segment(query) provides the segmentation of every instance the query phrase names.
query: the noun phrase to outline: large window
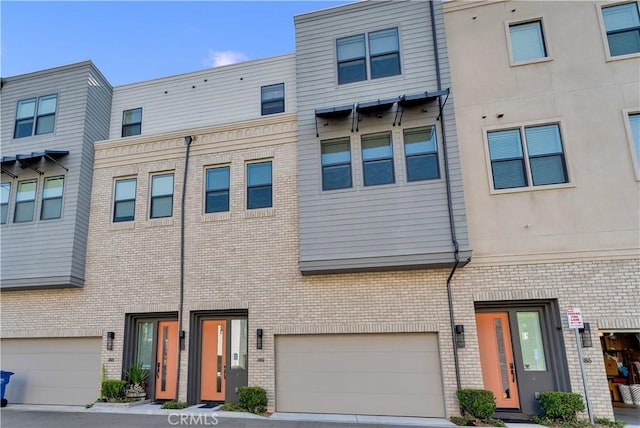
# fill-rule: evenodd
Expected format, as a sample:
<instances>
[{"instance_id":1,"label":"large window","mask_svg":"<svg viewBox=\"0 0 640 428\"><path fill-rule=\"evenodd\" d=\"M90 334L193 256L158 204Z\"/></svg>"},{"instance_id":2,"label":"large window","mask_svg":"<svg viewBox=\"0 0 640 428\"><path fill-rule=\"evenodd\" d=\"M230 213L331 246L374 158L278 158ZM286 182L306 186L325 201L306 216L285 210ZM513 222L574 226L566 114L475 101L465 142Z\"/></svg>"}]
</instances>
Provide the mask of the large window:
<instances>
[{"instance_id":1,"label":"large window","mask_svg":"<svg viewBox=\"0 0 640 428\"><path fill-rule=\"evenodd\" d=\"M492 131L487 134L493 179L494 189L502 189L566 183L568 178L559 126L555 124L549 125L531 126L508 130Z\"/></svg>"},{"instance_id":2,"label":"large window","mask_svg":"<svg viewBox=\"0 0 640 428\"><path fill-rule=\"evenodd\" d=\"M14 138L19 138L36 135L51 133L54 131L54 127L57 101L57 95L54 94L45 96L18 101L14 133Z\"/></svg>"},{"instance_id":3,"label":"large window","mask_svg":"<svg viewBox=\"0 0 640 428\"><path fill-rule=\"evenodd\" d=\"M401 74L399 40L397 27L368 33L369 78L373 79ZM367 51L365 43L365 33L337 39L336 43L337 57L338 83L343 84L360 81L367 80Z\"/></svg>"},{"instance_id":4,"label":"large window","mask_svg":"<svg viewBox=\"0 0 640 428\"><path fill-rule=\"evenodd\" d=\"M230 167L229 166L218 167L210 168L206 170L206 195L205 212L208 213L229 211Z\"/></svg>"},{"instance_id":5,"label":"large window","mask_svg":"<svg viewBox=\"0 0 640 428\"><path fill-rule=\"evenodd\" d=\"M542 26L542 21L538 21L523 23L509 25L509 29L511 45L512 57L513 62L521 62L539 59L547 57L547 52L545 44Z\"/></svg>"},{"instance_id":6,"label":"large window","mask_svg":"<svg viewBox=\"0 0 640 428\"><path fill-rule=\"evenodd\" d=\"M63 175L58 177L54 177L46 178L44 182L42 197L42 202L40 219L43 220L57 219L61 217L63 196L64 180Z\"/></svg>"},{"instance_id":7,"label":"large window","mask_svg":"<svg viewBox=\"0 0 640 428\"><path fill-rule=\"evenodd\" d=\"M636 160L636 166L640 171L640 113L629 114L629 123L632 137Z\"/></svg>"},{"instance_id":8,"label":"large window","mask_svg":"<svg viewBox=\"0 0 640 428\"><path fill-rule=\"evenodd\" d=\"M113 221L118 222L133 221L135 217L136 186L137 182L137 178L128 178L126 179L120 179L115 182L114 204Z\"/></svg>"},{"instance_id":9,"label":"large window","mask_svg":"<svg viewBox=\"0 0 640 428\"><path fill-rule=\"evenodd\" d=\"M174 181L174 176L173 172L168 174L160 174L152 176L151 199L151 205L150 218L157 218L172 217Z\"/></svg>"},{"instance_id":10,"label":"large window","mask_svg":"<svg viewBox=\"0 0 640 428\"><path fill-rule=\"evenodd\" d=\"M368 186L394 183L393 152L390 133L382 133L378 134L363 135L361 140L362 150L364 186Z\"/></svg>"},{"instance_id":11,"label":"large window","mask_svg":"<svg viewBox=\"0 0 640 428\"><path fill-rule=\"evenodd\" d=\"M123 112L122 129L122 137L141 135L142 114L142 108L134 108L136 109L126 110Z\"/></svg>"},{"instance_id":12,"label":"large window","mask_svg":"<svg viewBox=\"0 0 640 428\"><path fill-rule=\"evenodd\" d=\"M11 189L11 183L7 182L2 182L0 189L0 224L6 224L8 216L8 206L10 197Z\"/></svg>"},{"instance_id":13,"label":"large window","mask_svg":"<svg viewBox=\"0 0 640 428\"><path fill-rule=\"evenodd\" d=\"M14 222L16 223L33 221L34 216L35 202L36 196L37 180L33 179L18 182L15 207Z\"/></svg>"},{"instance_id":14,"label":"large window","mask_svg":"<svg viewBox=\"0 0 640 428\"><path fill-rule=\"evenodd\" d=\"M261 114L266 115L285 112L285 108L284 83L274 84L275 85L263 86L261 89Z\"/></svg>"},{"instance_id":15,"label":"large window","mask_svg":"<svg viewBox=\"0 0 640 428\"><path fill-rule=\"evenodd\" d=\"M331 190L345 188L350 188L352 184L350 141L348 137L336 139L321 141L322 176L323 190Z\"/></svg>"},{"instance_id":16,"label":"large window","mask_svg":"<svg viewBox=\"0 0 640 428\"><path fill-rule=\"evenodd\" d=\"M247 209L267 208L272 206L272 162L270 161L251 163L247 164Z\"/></svg>"},{"instance_id":17,"label":"large window","mask_svg":"<svg viewBox=\"0 0 640 428\"><path fill-rule=\"evenodd\" d=\"M640 52L640 15L638 9L638 5L635 1L633 2L605 7L601 8L609 47L610 56L617 56L636 53Z\"/></svg>"},{"instance_id":18,"label":"large window","mask_svg":"<svg viewBox=\"0 0 640 428\"><path fill-rule=\"evenodd\" d=\"M430 127L413 129L408 129L404 131L404 144L406 160L407 177L407 181L415 181L435 179L439 178L439 171L436 134L435 126Z\"/></svg>"}]
</instances>

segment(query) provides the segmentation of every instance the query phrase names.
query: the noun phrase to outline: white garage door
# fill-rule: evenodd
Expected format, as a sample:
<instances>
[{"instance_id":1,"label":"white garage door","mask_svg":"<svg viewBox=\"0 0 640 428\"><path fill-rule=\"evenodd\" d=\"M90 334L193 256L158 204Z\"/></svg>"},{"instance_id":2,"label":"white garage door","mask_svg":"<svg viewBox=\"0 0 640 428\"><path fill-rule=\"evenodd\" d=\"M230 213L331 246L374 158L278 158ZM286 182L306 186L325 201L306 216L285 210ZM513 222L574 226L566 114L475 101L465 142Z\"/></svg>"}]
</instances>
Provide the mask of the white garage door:
<instances>
[{"instance_id":1,"label":"white garage door","mask_svg":"<svg viewBox=\"0 0 640 428\"><path fill-rule=\"evenodd\" d=\"M276 336L276 410L282 412L294 412L438 417L445 416L440 360L437 334L348 334L344 335L310 335Z\"/></svg>"},{"instance_id":2,"label":"white garage door","mask_svg":"<svg viewBox=\"0 0 640 428\"><path fill-rule=\"evenodd\" d=\"M5 397L9 403L83 405L94 401L98 398L101 372L100 361L101 337L91 338L55 338L21 339L4 339L0 341L2 370L15 372L6 388Z\"/></svg>"}]
</instances>

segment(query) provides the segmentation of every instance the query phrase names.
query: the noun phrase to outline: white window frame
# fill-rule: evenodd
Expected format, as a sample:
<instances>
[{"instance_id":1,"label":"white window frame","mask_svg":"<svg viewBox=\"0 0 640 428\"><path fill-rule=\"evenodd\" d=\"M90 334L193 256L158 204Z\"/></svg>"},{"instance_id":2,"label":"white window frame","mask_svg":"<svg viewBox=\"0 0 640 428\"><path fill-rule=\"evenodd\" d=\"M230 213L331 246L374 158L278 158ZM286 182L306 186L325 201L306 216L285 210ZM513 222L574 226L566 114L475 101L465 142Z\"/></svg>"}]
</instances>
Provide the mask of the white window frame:
<instances>
[{"instance_id":1,"label":"white window frame","mask_svg":"<svg viewBox=\"0 0 640 428\"><path fill-rule=\"evenodd\" d=\"M51 176L44 178L41 191L41 198L39 212L40 213L39 218L40 221L47 221L58 220L62 219L63 215L64 204L65 186L66 177L63 175L58 175L56 176ZM45 219L42 217L44 213L45 201L53 199L60 199L60 211L58 216ZM47 182L54 179L62 179L62 194L58 197L51 197L45 198L44 194L47 188Z\"/></svg>"},{"instance_id":2,"label":"white window frame","mask_svg":"<svg viewBox=\"0 0 640 428\"><path fill-rule=\"evenodd\" d=\"M631 58L636 58L640 57L640 52L633 53L624 55L615 56L611 56L609 46L608 40L607 33L604 21L603 13L602 9L605 7L616 6L625 4L630 3L636 3L640 12L640 1L631 1L625 0L623 1L617 1L601 2L595 5L597 15L600 26L604 52L605 56L607 62L614 61L623 60Z\"/></svg>"},{"instance_id":3,"label":"white window frame","mask_svg":"<svg viewBox=\"0 0 640 428\"><path fill-rule=\"evenodd\" d=\"M506 21L504 22L510 67L514 67L544 62L548 62L553 60L552 52L543 17L541 16L530 17L532 18ZM542 33L542 37L546 53L545 57L538 58L522 61L514 61L514 52L511 37L510 27L512 26L531 23L539 21Z\"/></svg>"},{"instance_id":4,"label":"white window frame","mask_svg":"<svg viewBox=\"0 0 640 428\"><path fill-rule=\"evenodd\" d=\"M245 182L244 184L245 198L244 205L245 211L266 210L274 208L275 203L274 182L274 158L266 158L264 159L253 159L250 161L246 161L244 167ZM267 185L255 186L257 185L249 186L249 166L253 164L266 163L270 163L271 169L271 181L269 185L271 193L271 205L263 207L249 207L249 189L256 187L263 187Z\"/></svg>"},{"instance_id":5,"label":"white window frame","mask_svg":"<svg viewBox=\"0 0 640 428\"><path fill-rule=\"evenodd\" d=\"M133 222L135 221L137 200L138 196L137 192L138 188L138 176L123 176L114 178L113 187L113 195L112 199L113 203L111 207L111 223L118 224ZM116 220L116 209L118 202L132 201L129 199L124 199L120 200L116 199L117 197L117 190L119 182L127 181L130 180L135 180L134 199L133 197L134 208L133 217L132 219Z\"/></svg>"},{"instance_id":6,"label":"white window frame","mask_svg":"<svg viewBox=\"0 0 640 428\"><path fill-rule=\"evenodd\" d=\"M173 218L175 210L175 188L176 184L175 177L175 171L163 171L161 172L155 172L150 174L149 181L149 187L148 210L148 219L154 221L152 220L157 220L168 219ZM156 196L153 195L153 191L154 177L163 176L166 175L172 175L172 183L171 204L171 214L167 216L163 216L155 217L152 216L153 203L153 199L156 198L168 197L169 194L156 195Z\"/></svg>"},{"instance_id":7,"label":"white window frame","mask_svg":"<svg viewBox=\"0 0 640 428\"><path fill-rule=\"evenodd\" d=\"M640 181L640 160L637 153L636 153L634 137L631 129L630 122L630 115L640 114L640 107L636 108L628 109L623 109L623 118L625 129L627 134L627 138L630 155L630 159L632 160L636 181Z\"/></svg>"}]
</instances>

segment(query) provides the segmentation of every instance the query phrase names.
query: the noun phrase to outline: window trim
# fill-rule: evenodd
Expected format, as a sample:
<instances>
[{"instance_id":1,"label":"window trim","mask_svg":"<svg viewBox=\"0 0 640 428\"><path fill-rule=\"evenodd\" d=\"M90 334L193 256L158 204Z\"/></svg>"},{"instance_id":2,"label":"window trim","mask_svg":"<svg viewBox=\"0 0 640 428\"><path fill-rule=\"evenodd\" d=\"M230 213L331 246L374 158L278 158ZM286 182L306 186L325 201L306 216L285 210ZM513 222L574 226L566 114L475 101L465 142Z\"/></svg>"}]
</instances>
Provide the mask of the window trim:
<instances>
[{"instance_id":1,"label":"window trim","mask_svg":"<svg viewBox=\"0 0 640 428\"><path fill-rule=\"evenodd\" d=\"M544 120L540 120L494 125L482 128L484 152L489 192L491 194L499 194L525 192L558 189L573 188L577 185L573 182L571 161L572 157L567 142L562 119L557 117ZM528 150L526 146L526 141L523 137L525 128L545 125L557 125L559 129L563 151L564 163L568 182L564 183L551 184L534 186L532 183L532 177L530 169ZM523 155L524 155L527 185L526 186L502 189L494 189L493 174L489 149L488 138L488 133L495 131L511 130L509 129L520 129L523 147Z\"/></svg>"},{"instance_id":2,"label":"window trim","mask_svg":"<svg viewBox=\"0 0 640 428\"><path fill-rule=\"evenodd\" d=\"M13 215L12 222L16 224L21 224L34 223L36 220L37 204L38 199L39 179L37 178L28 178L17 182L13 210ZM17 200L19 188L20 183L24 183L25 182L35 182L35 188L33 194L33 199L29 200L19 201ZM30 220L20 221L16 221L16 211L19 205L20 204L25 202L33 202L32 216Z\"/></svg>"},{"instance_id":3,"label":"window trim","mask_svg":"<svg viewBox=\"0 0 640 428\"><path fill-rule=\"evenodd\" d=\"M165 171L163 172L154 172L150 174L149 199L149 211L148 219L151 220L172 218L174 210L175 183L175 171ZM171 211L169 215L159 216L153 216L153 205L154 199L160 198L164 198L169 196L169 194L165 194L154 196L153 191L154 177L167 176L172 175L172 193L170 194L171 198Z\"/></svg>"},{"instance_id":4,"label":"window trim","mask_svg":"<svg viewBox=\"0 0 640 428\"><path fill-rule=\"evenodd\" d=\"M122 119L121 136L122 138L133 137L140 135L142 135L142 123L143 107L137 107L131 109L123 110L122 115ZM140 122L134 122L125 124L125 113L134 111L136 110L140 110ZM128 128L138 125L140 126L140 131L138 134L134 134L125 136L125 127Z\"/></svg>"},{"instance_id":5,"label":"window trim","mask_svg":"<svg viewBox=\"0 0 640 428\"><path fill-rule=\"evenodd\" d=\"M286 97L285 88L285 82L279 83L261 86L261 116L266 116L276 114L285 113L286 108L285 103L285 95ZM275 87L280 85L282 88L282 97L265 100L264 97L264 90L267 88ZM282 111L269 112L265 113L265 103L279 102L280 100L282 103Z\"/></svg>"},{"instance_id":6,"label":"window trim","mask_svg":"<svg viewBox=\"0 0 640 428\"><path fill-rule=\"evenodd\" d=\"M322 192L331 192L348 190L354 188L354 182L353 178L354 170L353 166L354 158L352 149L354 148L350 136L345 136L343 137L338 137L321 140L319 145L320 149L320 170L321 180L320 178ZM346 140L348 146L349 158L349 162L342 162L338 163L324 164L322 158L322 154L323 143L339 142L341 140ZM324 174L325 167L334 167L349 164L349 180L350 178L349 186L330 189L325 189Z\"/></svg>"},{"instance_id":7,"label":"window trim","mask_svg":"<svg viewBox=\"0 0 640 428\"><path fill-rule=\"evenodd\" d=\"M59 93L50 93L50 94L21 99L16 101L16 111L14 117L14 126L13 139L17 139L31 137L38 135L54 134L56 130L56 117L58 113L59 101ZM33 99L35 103L34 108L34 113L31 119L26 118L18 119L18 107L21 102L29 101ZM39 114L40 99L55 96L56 103L54 113ZM54 120L52 130L49 132L37 133L38 120L43 117L47 117L48 116L53 116ZM32 120L30 135L17 136L18 122L19 121Z\"/></svg>"},{"instance_id":8,"label":"window trim","mask_svg":"<svg viewBox=\"0 0 640 428\"><path fill-rule=\"evenodd\" d=\"M440 153L438 132L437 131L438 127L434 124L430 125L408 127L402 129L402 154L404 158L405 178L406 183L409 184L425 182L433 182L442 179L442 169L440 163ZM432 128L435 139L435 152L424 152L416 154L408 155L407 156L406 149L405 133L408 132ZM409 158L415 158L421 156L430 155L435 154L436 158L437 172L437 177L417 180L409 180L409 167L408 162Z\"/></svg>"},{"instance_id":9,"label":"window trim","mask_svg":"<svg viewBox=\"0 0 640 428\"><path fill-rule=\"evenodd\" d=\"M631 129L630 116L636 114L640 115L640 107L636 108L631 108L622 110L624 124L627 137L628 147L631 155L630 159L632 160L633 164L632 166L634 170L635 176L636 181L640 181L640 160L637 153L636 153L634 137Z\"/></svg>"},{"instance_id":10,"label":"window trim","mask_svg":"<svg viewBox=\"0 0 640 428\"><path fill-rule=\"evenodd\" d=\"M64 190L65 186L65 175L56 175L44 178L42 187L40 205L40 213L39 220L44 221L57 220L62 219L63 214L64 202L64 196L65 194ZM47 181L54 179L59 179L60 177L62 180L62 195L54 197L49 197L45 198L44 194L46 187ZM53 200L56 199L60 199L60 212L58 216L44 219L43 216L44 211L45 201Z\"/></svg>"},{"instance_id":11,"label":"window trim","mask_svg":"<svg viewBox=\"0 0 640 428\"><path fill-rule=\"evenodd\" d=\"M380 186L396 185L398 181L396 177L395 154L393 132L391 131L383 131L379 132L376 132L360 135L360 150L361 166L362 184L363 188L374 188ZM382 158L371 160L365 160L364 156L363 139L368 136L382 135L383 133L389 136L389 146L391 149L391 157ZM387 183L373 184L366 184L366 180L365 165L369 162L381 161L379 160L390 160L391 167L392 181Z\"/></svg>"},{"instance_id":12,"label":"window trim","mask_svg":"<svg viewBox=\"0 0 640 428\"><path fill-rule=\"evenodd\" d=\"M245 162L245 210L250 211L264 209L269 209L273 208L274 204L273 191L274 180L273 173L273 158L267 159L258 159ZM249 165L256 164L260 163L270 163L271 167L271 181L269 185L259 185L249 186ZM271 202L270 206L260 207L249 207L249 188L258 188L260 187L269 187L271 192Z\"/></svg>"},{"instance_id":13,"label":"window trim","mask_svg":"<svg viewBox=\"0 0 640 428\"><path fill-rule=\"evenodd\" d=\"M128 222L135 221L136 202L137 196L137 189L138 181L137 176L129 176L125 177L118 177L114 179L113 190L113 205L111 223L124 223ZM135 180L134 195L134 199L127 199L117 200L117 188L118 182L130 181L131 180ZM123 217L121 220L116 217L116 209L118 203L126 202L130 202L133 201L133 207L134 209L132 218L127 217Z\"/></svg>"},{"instance_id":14,"label":"window trim","mask_svg":"<svg viewBox=\"0 0 640 428\"><path fill-rule=\"evenodd\" d=\"M335 50L335 60L336 86L345 85L354 83L363 82L369 80L369 72L367 64L368 52L368 46L366 33L358 33L340 37L336 37L334 42ZM362 36L364 49L364 57L358 57L347 60L340 61L338 57L338 50L339 52L338 43L340 40L345 39L356 37L357 36ZM339 65L343 63L358 61L362 61L360 60L364 61L364 79L351 81L342 83L340 81Z\"/></svg>"},{"instance_id":15,"label":"window trim","mask_svg":"<svg viewBox=\"0 0 640 428\"><path fill-rule=\"evenodd\" d=\"M368 57L369 73L369 79L371 80L402 75L402 67L400 51L401 51L400 34L399 28L397 27L392 27L368 32L366 38L367 43L365 52ZM395 34L398 47L397 51L388 51L381 54L377 54L375 55L371 54L371 35L377 33L390 30L395 30ZM373 59L392 54L397 54L399 72L393 75L373 77Z\"/></svg>"},{"instance_id":16,"label":"window trim","mask_svg":"<svg viewBox=\"0 0 640 428\"><path fill-rule=\"evenodd\" d=\"M521 66L538 63L554 61L553 60L552 50L547 35L547 30L545 27L543 16L537 16L525 19L509 20L504 22L508 53L509 63L511 67ZM533 23L534 22L540 22L540 26L542 33L542 37L546 53L546 56L523 61L514 61L513 48L511 37L510 27L523 24Z\"/></svg>"},{"instance_id":17,"label":"window trim","mask_svg":"<svg viewBox=\"0 0 640 428\"><path fill-rule=\"evenodd\" d=\"M11 206L13 185L13 181L5 181L1 182L2 187L8 186L9 189L8 194L7 202L6 203L2 203L0 199L0 206L6 206L6 214L5 221L0 223L0 224L4 225L10 223Z\"/></svg>"},{"instance_id":18,"label":"window trim","mask_svg":"<svg viewBox=\"0 0 640 428\"><path fill-rule=\"evenodd\" d=\"M602 9L606 7L617 6L632 3L636 3L640 14L640 1L634 0L631 1L627 0L622 0L620 1L613 1L605 3L599 3L595 4L596 12L600 26L604 52L605 54L605 61L608 62L640 57L640 52L633 53L615 56L611 56L609 46L607 33L604 21L603 13Z\"/></svg>"},{"instance_id":19,"label":"window trim","mask_svg":"<svg viewBox=\"0 0 640 428\"><path fill-rule=\"evenodd\" d=\"M209 165L204 168L204 196L203 211L205 215L212 214L227 213L231 211L231 164L227 163L225 164ZM208 190L208 171L213 169L217 169L220 168L227 168L229 177L228 178L229 184L226 189L227 195L227 203L228 209L221 211L207 211L207 201L209 193L213 193L220 192L220 189L216 190Z\"/></svg>"}]
</instances>

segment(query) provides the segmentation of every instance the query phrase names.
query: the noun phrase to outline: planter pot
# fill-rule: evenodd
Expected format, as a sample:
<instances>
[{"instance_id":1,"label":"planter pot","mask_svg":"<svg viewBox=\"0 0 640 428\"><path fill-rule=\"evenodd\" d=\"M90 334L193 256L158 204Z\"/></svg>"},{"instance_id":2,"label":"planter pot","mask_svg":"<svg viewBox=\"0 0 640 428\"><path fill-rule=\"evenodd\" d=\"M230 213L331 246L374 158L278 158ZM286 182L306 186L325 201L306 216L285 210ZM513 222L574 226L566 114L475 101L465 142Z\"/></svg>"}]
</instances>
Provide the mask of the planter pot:
<instances>
[{"instance_id":1,"label":"planter pot","mask_svg":"<svg viewBox=\"0 0 640 428\"><path fill-rule=\"evenodd\" d=\"M142 400L146 398L146 392L127 392L126 397L129 398L140 400Z\"/></svg>"}]
</instances>

